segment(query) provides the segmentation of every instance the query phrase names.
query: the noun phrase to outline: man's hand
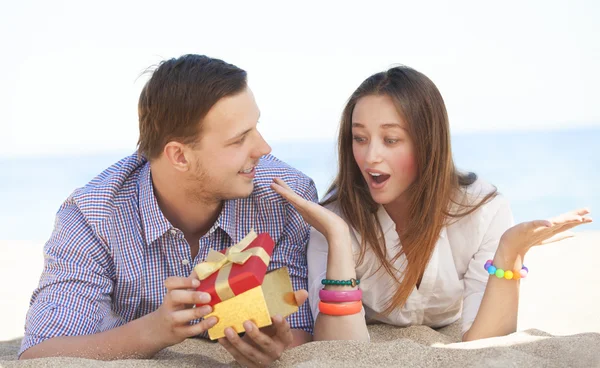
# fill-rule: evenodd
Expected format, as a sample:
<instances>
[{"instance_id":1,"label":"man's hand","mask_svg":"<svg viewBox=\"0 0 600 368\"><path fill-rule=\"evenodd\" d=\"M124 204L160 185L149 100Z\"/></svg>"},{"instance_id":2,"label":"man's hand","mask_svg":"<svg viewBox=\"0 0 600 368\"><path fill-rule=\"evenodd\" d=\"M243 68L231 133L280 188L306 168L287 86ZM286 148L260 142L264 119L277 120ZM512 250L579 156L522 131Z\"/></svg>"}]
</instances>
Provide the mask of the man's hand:
<instances>
[{"instance_id":1,"label":"man's hand","mask_svg":"<svg viewBox=\"0 0 600 368\"><path fill-rule=\"evenodd\" d=\"M162 304L152 315L151 321L153 325L152 330L155 334L153 336L160 338L163 342L165 346L170 346L181 342L187 338L195 336L202 333L212 327L217 323L217 318L211 317L196 324L190 325L191 321L201 318L212 312L212 306L206 305L196 308L190 307L196 304L204 304L210 302L210 294L202 292L194 291L200 285L200 281L192 277L185 278L181 277L169 277L165 282L165 286L167 291Z\"/></svg>"},{"instance_id":2,"label":"man's hand","mask_svg":"<svg viewBox=\"0 0 600 368\"><path fill-rule=\"evenodd\" d=\"M225 330L226 338L219 339L219 343L233 356L238 363L245 367L266 367L278 359L287 347L294 345L294 335L288 322L280 316L274 316L272 319L273 325L260 329L253 323L249 321L244 322L244 327L246 331L244 338L240 338L236 332L230 327ZM308 294L306 290L298 290L295 294L297 305L301 305L306 301Z\"/></svg>"}]
</instances>

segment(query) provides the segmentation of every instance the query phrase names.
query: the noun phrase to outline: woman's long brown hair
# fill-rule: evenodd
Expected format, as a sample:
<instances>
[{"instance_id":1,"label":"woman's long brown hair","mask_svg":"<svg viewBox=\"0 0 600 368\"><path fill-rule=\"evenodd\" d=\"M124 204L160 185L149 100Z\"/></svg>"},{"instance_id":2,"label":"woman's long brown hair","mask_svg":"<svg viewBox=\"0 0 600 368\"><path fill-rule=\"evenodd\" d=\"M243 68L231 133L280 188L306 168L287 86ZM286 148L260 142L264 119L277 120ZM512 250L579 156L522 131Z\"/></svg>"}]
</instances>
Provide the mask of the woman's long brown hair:
<instances>
[{"instance_id":1,"label":"woman's long brown hair","mask_svg":"<svg viewBox=\"0 0 600 368\"><path fill-rule=\"evenodd\" d=\"M476 199L468 197L463 189L476 181L477 177L474 173L463 174L457 171L452 158L449 125L445 104L439 91L432 81L420 72L405 66L399 66L371 76L365 80L351 96L343 112L338 139L339 167L337 176L329 190L323 205L336 202L348 222L361 236L361 250L358 262L362 264L366 250L373 251L380 263L387 273L398 281L398 288L394 296L389 300L383 313L387 315L404 304L427 266L443 227L457 219L473 212L496 195L496 190ZM395 254L388 254L381 226L376 215L378 204L372 199L366 182L353 156L352 121L353 110L360 98L371 95L386 95L392 98L400 115L404 117L414 145L418 173L415 181L408 189L408 220L400 235L400 243ZM402 276L399 280L396 275L397 269L393 264L404 254L407 262Z\"/></svg>"}]
</instances>

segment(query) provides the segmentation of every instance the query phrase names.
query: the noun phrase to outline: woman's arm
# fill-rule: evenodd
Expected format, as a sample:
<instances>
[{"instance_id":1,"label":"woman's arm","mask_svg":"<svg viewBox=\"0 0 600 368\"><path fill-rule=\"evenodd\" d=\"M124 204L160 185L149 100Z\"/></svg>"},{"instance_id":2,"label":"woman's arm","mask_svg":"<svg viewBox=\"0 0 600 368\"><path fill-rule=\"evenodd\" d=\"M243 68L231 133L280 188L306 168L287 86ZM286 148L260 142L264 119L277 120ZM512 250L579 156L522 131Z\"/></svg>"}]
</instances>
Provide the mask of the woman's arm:
<instances>
[{"instance_id":1,"label":"woman's arm","mask_svg":"<svg viewBox=\"0 0 600 368\"><path fill-rule=\"evenodd\" d=\"M369 340L369 337L363 312L356 314L344 316L334 316L318 313L315 323L313 340L321 340ZM344 229L330 235L330 241L323 239L328 247L326 272L321 272L327 279L344 280L348 280L356 277L355 265L352 251L350 235L348 228ZM328 286L324 286L326 290L351 290L356 288L345 286ZM312 295L318 295L318 291ZM311 248L309 244L309 253Z\"/></svg>"},{"instance_id":2,"label":"woman's arm","mask_svg":"<svg viewBox=\"0 0 600 368\"><path fill-rule=\"evenodd\" d=\"M314 227L318 232L313 231L311 237L308 248L308 262L309 274L336 280L348 280L356 277L355 267L351 243L350 231L345 221L336 214L317 204L306 200L296 194L282 180L276 179L271 187L295 207L307 223ZM369 337L363 313L344 316L333 316L319 313L315 322L313 335L314 340L368 340ZM309 290L312 303L318 302L313 298L317 297L320 282L311 282L309 275ZM354 288L347 286L327 286L326 289L333 290L351 290Z\"/></svg>"},{"instance_id":3,"label":"woman's arm","mask_svg":"<svg viewBox=\"0 0 600 368\"><path fill-rule=\"evenodd\" d=\"M563 214L550 220L540 220L522 223L508 229L502 236L496 253L493 260L493 265L497 268L504 270L518 271L522 268L524 256L531 247L561 240L574 235L566 231L579 225L593 221L586 216L589 212L587 208ZM490 275L485 292L475 319L471 327L463 336L463 341L470 341L485 338L505 335L516 331L517 323L519 295L519 280L509 280ZM478 266L483 268L483 264Z\"/></svg>"}]
</instances>

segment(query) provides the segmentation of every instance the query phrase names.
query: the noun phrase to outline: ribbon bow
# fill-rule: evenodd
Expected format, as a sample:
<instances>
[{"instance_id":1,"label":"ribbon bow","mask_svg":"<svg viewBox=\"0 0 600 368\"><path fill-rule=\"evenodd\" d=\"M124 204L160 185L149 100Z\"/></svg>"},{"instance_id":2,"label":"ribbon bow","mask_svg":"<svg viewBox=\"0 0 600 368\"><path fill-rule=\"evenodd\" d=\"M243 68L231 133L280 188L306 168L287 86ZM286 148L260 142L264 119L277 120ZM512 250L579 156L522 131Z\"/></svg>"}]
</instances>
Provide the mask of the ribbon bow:
<instances>
[{"instance_id":1,"label":"ribbon bow","mask_svg":"<svg viewBox=\"0 0 600 368\"><path fill-rule=\"evenodd\" d=\"M224 267L228 264L244 264L251 256L258 256L268 265L270 258L262 248L252 248L248 250L244 249L249 245L257 238L257 234L252 229L249 234L238 243L228 249L225 254L211 249L204 263L199 264L195 267L195 271L200 279L203 280Z\"/></svg>"}]
</instances>

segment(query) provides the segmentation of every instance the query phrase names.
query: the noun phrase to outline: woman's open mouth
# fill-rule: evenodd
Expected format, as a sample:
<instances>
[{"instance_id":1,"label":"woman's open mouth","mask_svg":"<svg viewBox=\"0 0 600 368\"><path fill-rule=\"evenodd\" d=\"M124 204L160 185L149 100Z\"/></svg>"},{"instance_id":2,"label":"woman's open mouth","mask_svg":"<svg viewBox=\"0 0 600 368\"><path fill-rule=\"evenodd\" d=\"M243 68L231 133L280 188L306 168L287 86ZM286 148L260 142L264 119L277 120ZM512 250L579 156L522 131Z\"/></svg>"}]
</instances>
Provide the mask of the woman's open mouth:
<instances>
[{"instance_id":1,"label":"woman's open mouth","mask_svg":"<svg viewBox=\"0 0 600 368\"><path fill-rule=\"evenodd\" d=\"M369 179L369 186L374 189L379 189L383 188L391 176L387 174L381 172L367 171Z\"/></svg>"}]
</instances>

